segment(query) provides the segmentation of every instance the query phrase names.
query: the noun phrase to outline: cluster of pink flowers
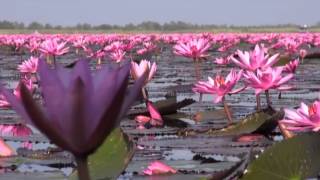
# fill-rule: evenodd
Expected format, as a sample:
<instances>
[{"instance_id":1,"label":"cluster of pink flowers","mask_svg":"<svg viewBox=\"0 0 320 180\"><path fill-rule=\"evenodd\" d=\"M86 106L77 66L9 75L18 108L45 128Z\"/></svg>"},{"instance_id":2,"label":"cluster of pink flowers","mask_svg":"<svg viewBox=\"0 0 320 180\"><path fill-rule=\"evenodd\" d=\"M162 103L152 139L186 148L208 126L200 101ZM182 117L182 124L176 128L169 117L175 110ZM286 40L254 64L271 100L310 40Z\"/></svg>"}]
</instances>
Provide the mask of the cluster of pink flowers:
<instances>
[{"instance_id":1,"label":"cluster of pink flowers","mask_svg":"<svg viewBox=\"0 0 320 180\"><path fill-rule=\"evenodd\" d=\"M226 95L235 94L250 88L254 89L258 105L258 98L263 91L269 99L269 90L288 90L293 87L287 84L292 79L299 65L308 54L307 44L311 46L320 46L320 33L311 34L307 33L296 34L292 33L245 34L225 33L217 34L203 33L201 34L150 34L124 35L120 34L106 35L79 34L75 35L47 35L43 34L19 35L0 35L0 46L11 46L18 52L26 52L32 56L19 64L17 68L21 74L20 83L12 90L4 90L1 86L0 103L1 108L13 108L30 123L32 121L57 144L73 153L77 157L86 157L95 150L103 141L99 134L107 135L112 130L102 117L106 116L114 127L118 119L124 114L135 97L141 92L149 115L139 115L135 117L138 129L144 129L150 127L162 127L165 123L163 117L153 102L148 98L147 85L155 76L157 69L157 63L148 58L138 61L134 55L141 56L152 54L161 50L160 45L164 44L172 47L172 52L176 55L192 59L196 64L205 59L209 59L211 50L221 53L221 57L215 58L214 63L221 65L228 65L232 63L241 69L234 68L223 77L224 72L217 74L206 81L202 81L196 65L197 80L192 91L199 93L206 93L214 95L214 103L223 103L228 120L232 124L232 116L226 102ZM285 118L279 122L290 131L320 131L320 101L316 101L309 106L303 103L297 110L285 109ZM89 69L89 61L82 59L76 64L75 70L71 71L58 65L50 66L44 62L43 57L52 58L70 53L75 50L77 55L91 59L97 59L97 63L100 67L102 60L107 60L118 68L102 68L96 80L92 78ZM29 136L34 132L22 123L21 125L0 125L0 135L19 136ZM40 74L46 81L40 82L44 91L45 110L37 106L35 101L31 100L37 83L38 66L42 66ZM159 161L150 164L143 172L147 175L177 173L175 169ZM0 156L11 156L16 152L0 138ZM231 55L227 53L242 42L246 42L255 47L250 51L238 50ZM42 116L37 116L29 111L24 98L28 98L29 102ZM277 66L280 58L280 54L289 58L291 61L283 66ZM80 118L84 134L74 130L73 125L77 124ZM130 90L127 86L129 73L136 82ZM77 136L95 137L86 141L80 142ZM56 101L51 93L65 98L63 102ZM66 119L71 121L65 128L59 129ZM31 143L23 143L24 148L33 148ZM81 118L77 108L85 108ZM70 87L65 95L65 80ZM88 92L94 92L102 97L93 97ZM130 64L122 66L124 60L131 60ZM70 95L77 91L77 98L70 98ZM97 86L98 81L104 81L108 83ZM67 79L61 79L59 73L63 73ZM86 99L90 102L92 106L86 105ZM108 104L108 107L102 107L101 104ZM59 82L57 86L52 87L57 81ZM56 106L61 103L64 108ZM99 114L91 114L98 110ZM122 97L129 96L129 100ZM50 131L47 123L52 127ZM113 117L105 114L111 113ZM83 88L83 92L77 90ZM81 105L73 107L73 104ZM242 85L237 84L242 81ZM113 103L118 105L113 107Z\"/></svg>"}]
</instances>

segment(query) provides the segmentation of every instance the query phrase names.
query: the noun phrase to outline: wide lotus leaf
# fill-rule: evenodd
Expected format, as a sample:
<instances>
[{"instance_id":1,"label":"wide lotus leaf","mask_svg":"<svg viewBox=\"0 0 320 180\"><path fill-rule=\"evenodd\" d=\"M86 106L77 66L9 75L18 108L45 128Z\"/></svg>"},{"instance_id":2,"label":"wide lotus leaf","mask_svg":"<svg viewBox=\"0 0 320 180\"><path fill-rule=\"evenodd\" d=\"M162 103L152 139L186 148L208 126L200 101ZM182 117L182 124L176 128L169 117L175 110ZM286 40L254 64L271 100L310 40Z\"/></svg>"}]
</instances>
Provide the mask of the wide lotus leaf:
<instances>
[{"instance_id":1,"label":"wide lotus leaf","mask_svg":"<svg viewBox=\"0 0 320 180\"><path fill-rule=\"evenodd\" d=\"M236 135L247 134L255 132L260 133L265 133L266 131L270 131L274 129L277 125L277 121L284 115L282 114L284 113L275 111L270 108L263 110L249 115L243 119L238 122L238 123L219 130L214 130L209 132L209 134L214 135L219 135L217 136L224 135Z\"/></svg>"},{"instance_id":2,"label":"wide lotus leaf","mask_svg":"<svg viewBox=\"0 0 320 180\"><path fill-rule=\"evenodd\" d=\"M311 133L309 134L305 134L299 135L288 140L277 143L260 155L260 157L254 161L249 165L247 173L243 176L242 180L257 180L255 179L264 180L285 180L283 179L291 180L311 178L316 178L320 171L320 134L316 133Z\"/></svg>"},{"instance_id":3,"label":"wide lotus leaf","mask_svg":"<svg viewBox=\"0 0 320 180\"><path fill-rule=\"evenodd\" d=\"M88 162L90 175L92 179L116 179L123 171L126 167L128 163L129 163L134 152L134 145L128 138L121 130L119 127L110 134L102 145L93 155L89 156ZM70 179L77 179L77 172L75 172L71 175Z\"/></svg>"}]
</instances>

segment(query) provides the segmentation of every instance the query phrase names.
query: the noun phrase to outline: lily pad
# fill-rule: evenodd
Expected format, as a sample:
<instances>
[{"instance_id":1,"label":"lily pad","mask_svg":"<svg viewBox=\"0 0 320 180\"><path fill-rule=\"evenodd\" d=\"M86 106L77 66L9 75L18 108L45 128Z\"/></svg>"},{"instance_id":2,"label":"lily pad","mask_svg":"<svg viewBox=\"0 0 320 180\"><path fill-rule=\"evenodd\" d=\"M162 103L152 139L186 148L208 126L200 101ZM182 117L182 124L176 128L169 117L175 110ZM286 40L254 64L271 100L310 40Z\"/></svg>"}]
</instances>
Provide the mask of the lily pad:
<instances>
[{"instance_id":1,"label":"lily pad","mask_svg":"<svg viewBox=\"0 0 320 180\"><path fill-rule=\"evenodd\" d=\"M181 101L177 102L176 97L170 97L170 98L163 100L161 100L154 102L154 105L161 115L165 115L172 114L176 113L178 109L185 107L194 103L196 101L192 99L185 99ZM140 110L133 110L129 112L129 116L134 117L132 116L141 115L149 115L149 113L147 109L144 109Z\"/></svg>"},{"instance_id":2,"label":"lily pad","mask_svg":"<svg viewBox=\"0 0 320 180\"><path fill-rule=\"evenodd\" d=\"M286 179L290 180L312 178L316 178L320 171L320 140L320 134L316 133L311 133L309 134L305 134L299 135L288 140L283 141L276 144L267 150L257 159L250 164L247 170L247 173L243 176L242 180L249 180L253 179L266 180L272 179L273 180L281 180Z\"/></svg>"},{"instance_id":3,"label":"lily pad","mask_svg":"<svg viewBox=\"0 0 320 180\"><path fill-rule=\"evenodd\" d=\"M134 153L134 146L133 142L129 140L128 136L125 135L120 128L117 128L108 136L104 143L93 155L89 156L88 160L90 176L94 179L114 179L120 175L126 167L130 161ZM70 179L77 179L77 173L76 171L71 175Z\"/></svg>"},{"instance_id":4,"label":"lily pad","mask_svg":"<svg viewBox=\"0 0 320 180\"><path fill-rule=\"evenodd\" d=\"M207 111L203 112L199 112L195 113L194 118L195 121L200 121L198 122L204 121L208 121L219 120L227 118L227 117L223 109L219 109L217 110ZM232 110L229 111L232 113Z\"/></svg>"},{"instance_id":5,"label":"lily pad","mask_svg":"<svg viewBox=\"0 0 320 180\"><path fill-rule=\"evenodd\" d=\"M290 62L291 60L289 56L280 56L279 61L273 66L283 66Z\"/></svg>"},{"instance_id":6,"label":"lily pad","mask_svg":"<svg viewBox=\"0 0 320 180\"><path fill-rule=\"evenodd\" d=\"M212 135L216 135L220 136L225 135L238 135L254 133L260 133L264 134L271 131L276 127L277 123L278 120L282 118L283 114L283 112L279 112L274 110L270 108L263 110L249 115L242 120L240 120L237 124L231 125L225 128L218 130L209 131L208 134Z\"/></svg>"}]
</instances>

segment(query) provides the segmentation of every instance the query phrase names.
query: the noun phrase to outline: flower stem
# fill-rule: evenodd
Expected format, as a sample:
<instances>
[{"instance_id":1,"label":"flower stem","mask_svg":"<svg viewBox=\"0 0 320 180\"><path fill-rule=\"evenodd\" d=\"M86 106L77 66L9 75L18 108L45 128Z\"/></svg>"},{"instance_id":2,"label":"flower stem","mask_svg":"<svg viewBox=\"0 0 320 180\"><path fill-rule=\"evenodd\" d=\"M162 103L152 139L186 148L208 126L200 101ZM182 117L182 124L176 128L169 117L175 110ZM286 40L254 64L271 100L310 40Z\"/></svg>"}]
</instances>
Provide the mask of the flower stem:
<instances>
[{"instance_id":1,"label":"flower stem","mask_svg":"<svg viewBox=\"0 0 320 180\"><path fill-rule=\"evenodd\" d=\"M224 110L227 116L228 123L229 125L232 124L233 120L232 122L232 117L230 112L229 107L225 100L225 97L223 97L222 102L223 100Z\"/></svg>"},{"instance_id":2,"label":"flower stem","mask_svg":"<svg viewBox=\"0 0 320 180\"><path fill-rule=\"evenodd\" d=\"M195 58L194 65L195 69L196 81L199 81L201 78L201 74L199 65L199 61L196 59Z\"/></svg>"},{"instance_id":3,"label":"flower stem","mask_svg":"<svg viewBox=\"0 0 320 180\"><path fill-rule=\"evenodd\" d=\"M268 107L271 107L271 103L270 99L269 92L268 90L265 90L266 99Z\"/></svg>"},{"instance_id":4,"label":"flower stem","mask_svg":"<svg viewBox=\"0 0 320 180\"><path fill-rule=\"evenodd\" d=\"M278 99L282 99L282 92L280 90L278 97Z\"/></svg>"},{"instance_id":5,"label":"flower stem","mask_svg":"<svg viewBox=\"0 0 320 180\"><path fill-rule=\"evenodd\" d=\"M257 110L258 111L262 110L261 109L261 103L260 94L257 94L256 96Z\"/></svg>"},{"instance_id":6,"label":"flower stem","mask_svg":"<svg viewBox=\"0 0 320 180\"><path fill-rule=\"evenodd\" d=\"M142 89L142 93L144 100L146 100L147 102L148 98L148 97L145 87L142 87L141 91Z\"/></svg>"},{"instance_id":7,"label":"flower stem","mask_svg":"<svg viewBox=\"0 0 320 180\"><path fill-rule=\"evenodd\" d=\"M285 139L288 139L293 137L294 136L291 132L287 130L284 124L280 123L278 123L278 128L279 126L280 131Z\"/></svg>"},{"instance_id":8,"label":"flower stem","mask_svg":"<svg viewBox=\"0 0 320 180\"><path fill-rule=\"evenodd\" d=\"M196 82L198 82L201 78L201 71L200 70L199 63L198 59L195 59L194 62L195 72L196 78ZM201 93L200 92L199 98L199 102L202 102L202 98L203 94Z\"/></svg>"},{"instance_id":9,"label":"flower stem","mask_svg":"<svg viewBox=\"0 0 320 180\"><path fill-rule=\"evenodd\" d=\"M90 178L87 162L87 157L76 157L77 168L78 174L78 179L81 180L90 180Z\"/></svg>"},{"instance_id":10,"label":"flower stem","mask_svg":"<svg viewBox=\"0 0 320 180\"><path fill-rule=\"evenodd\" d=\"M53 55L53 64L55 68L56 66L56 57L57 56Z\"/></svg>"}]
</instances>

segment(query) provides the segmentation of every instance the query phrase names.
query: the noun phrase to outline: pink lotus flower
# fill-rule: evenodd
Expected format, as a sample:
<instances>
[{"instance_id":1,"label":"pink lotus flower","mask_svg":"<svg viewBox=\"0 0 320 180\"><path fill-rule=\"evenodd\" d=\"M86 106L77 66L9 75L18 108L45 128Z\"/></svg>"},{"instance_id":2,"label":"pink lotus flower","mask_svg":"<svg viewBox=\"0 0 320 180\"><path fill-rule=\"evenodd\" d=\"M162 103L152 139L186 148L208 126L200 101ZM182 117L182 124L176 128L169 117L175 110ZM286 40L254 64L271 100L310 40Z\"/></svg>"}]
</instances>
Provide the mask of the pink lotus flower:
<instances>
[{"instance_id":1,"label":"pink lotus flower","mask_svg":"<svg viewBox=\"0 0 320 180\"><path fill-rule=\"evenodd\" d=\"M286 90L290 89L292 87L290 86L283 86L283 84L287 83L293 76L293 74L289 74L284 77L281 76L283 69L282 67L278 67L272 68L270 67L265 70L260 70L259 68L255 74L255 72L247 71L244 74L244 76L248 85L249 86L255 89L255 94L257 95L261 93L262 91L271 89Z\"/></svg>"},{"instance_id":2,"label":"pink lotus flower","mask_svg":"<svg viewBox=\"0 0 320 180\"><path fill-rule=\"evenodd\" d=\"M305 49L301 49L299 52L299 57L300 55L301 59L304 59L306 56L307 55L307 51Z\"/></svg>"},{"instance_id":3,"label":"pink lotus flower","mask_svg":"<svg viewBox=\"0 0 320 180\"><path fill-rule=\"evenodd\" d=\"M149 165L143 172L144 174L148 175L152 176L150 175L168 174L173 174L178 173L176 172L178 171L173 168L159 161L155 161L150 164Z\"/></svg>"},{"instance_id":4,"label":"pink lotus flower","mask_svg":"<svg viewBox=\"0 0 320 180\"><path fill-rule=\"evenodd\" d=\"M145 124L150 123L150 125L155 126L162 126L163 124L163 120L160 113L159 112L153 104L152 102L147 100L146 104L147 106L148 112L149 110L150 117L141 115L135 117L135 119L137 122L139 126L137 127L140 129L145 129L143 128Z\"/></svg>"},{"instance_id":5,"label":"pink lotus flower","mask_svg":"<svg viewBox=\"0 0 320 180\"><path fill-rule=\"evenodd\" d=\"M108 51L107 52L111 51L115 51L120 49L121 50L125 50L127 46L127 45L120 41L116 41L114 42L113 42L109 45L104 48L104 51Z\"/></svg>"},{"instance_id":6,"label":"pink lotus flower","mask_svg":"<svg viewBox=\"0 0 320 180\"><path fill-rule=\"evenodd\" d=\"M13 94L19 99L21 98L20 87L22 82L24 84L31 93L33 93L33 83L31 79L27 80L28 79L22 79L18 84L16 88L13 90ZM4 95L0 94L0 108L8 108L10 107L10 103L9 103Z\"/></svg>"},{"instance_id":7,"label":"pink lotus flower","mask_svg":"<svg viewBox=\"0 0 320 180\"><path fill-rule=\"evenodd\" d=\"M220 58L216 58L214 61L215 64L222 65L228 65L230 63L231 59L231 57L222 57Z\"/></svg>"},{"instance_id":8,"label":"pink lotus flower","mask_svg":"<svg viewBox=\"0 0 320 180\"><path fill-rule=\"evenodd\" d=\"M87 43L87 39L83 36L81 36L77 38L72 42L73 46L74 47L80 49L81 49L81 48L85 50L86 48Z\"/></svg>"},{"instance_id":9,"label":"pink lotus flower","mask_svg":"<svg viewBox=\"0 0 320 180\"><path fill-rule=\"evenodd\" d=\"M211 46L211 44L209 40L204 38L194 38L189 40L186 42L179 41L173 48L175 54L190 58L194 59L192 60L197 60L206 59L209 55L208 56L207 51Z\"/></svg>"},{"instance_id":10,"label":"pink lotus flower","mask_svg":"<svg viewBox=\"0 0 320 180\"><path fill-rule=\"evenodd\" d=\"M145 84L150 81L156 72L157 66L155 62L151 64L151 62L146 60L141 60L139 65L133 61L131 63L131 74L134 79L138 79L139 78L145 73L149 74L148 75L148 78L146 79Z\"/></svg>"},{"instance_id":11,"label":"pink lotus flower","mask_svg":"<svg viewBox=\"0 0 320 180\"><path fill-rule=\"evenodd\" d=\"M24 45L27 47L25 48L28 48L31 53L35 52L39 49L40 45L40 41L38 39L34 38L30 40L29 39L28 44Z\"/></svg>"},{"instance_id":12,"label":"pink lotus flower","mask_svg":"<svg viewBox=\"0 0 320 180\"><path fill-rule=\"evenodd\" d=\"M237 73L233 68L225 78L219 75L217 75L214 79L210 77L208 77L208 82L200 81L196 83L194 88L193 89L194 92L203 93L215 94L216 96L214 100L215 104L221 102L225 95L228 94L234 94L244 90L244 87L242 88L237 89L233 91L232 90L241 77L243 72L242 70Z\"/></svg>"},{"instance_id":13,"label":"pink lotus flower","mask_svg":"<svg viewBox=\"0 0 320 180\"><path fill-rule=\"evenodd\" d=\"M144 42L143 44L143 48L138 50L137 49L137 54L140 55L142 55L146 53L154 51L157 47L156 45L155 45L151 42Z\"/></svg>"},{"instance_id":14,"label":"pink lotus flower","mask_svg":"<svg viewBox=\"0 0 320 180\"><path fill-rule=\"evenodd\" d=\"M0 157L5 157L14 155L14 150L8 145L0 138Z\"/></svg>"},{"instance_id":15,"label":"pink lotus flower","mask_svg":"<svg viewBox=\"0 0 320 180\"><path fill-rule=\"evenodd\" d=\"M21 65L18 65L18 70L23 73L35 73L37 72L38 64L39 59L36 57L31 56L28 60L23 61Z\"/></svg>"},{"instance_id":16,"label":"pink lotus flower","mask_svg":"<svg viewBox=\"0 0 320 180\"><path fill-rule=\"evenodd\" d=\"M259 46L260 45L256 45L254 50L250 52L244 51L246 52L243 52L239 50L237 50L237 55L238 55L240 59L239 60L233 57L231 57L231 59L234 63L242 68L250 71L254 71L260 68L260 69L264 69L270 67L276 63L279 59L278 58L279 54L272 55L269 59L269 55L265 55L265 50L264 48Z\"/></svg>"},{"instance_id":17,"label":"pink lotus flower","mask_svg":"<svg viewBox=\"0 0 320 180\"><path fill-rule=\"evenodd\" d=\"M2 108L6 108L10 107L10 104L2 94L0 94L0 107Z\"/></svg>"},{"instance_id":18,"label":"pink lotus flower","mask_svg":"<svg viewBox=\"0 0 320 180\"><path fill-rule=\"evenodd\" d=\"M0 125L0 135L2 136L6 136L23 137L27 137L33 134L32 130L28 127L24 125L20 124L22 125ZM22 147L24 147L30 149L32 148L32 143L27 142L23 142L25 143L22 143Z\"/></svg>"},{"instance_id":19,"label":"pink lotus flower","mask_svg":"<svg viewBox=\"0 0 320 180\"><path fill-rule=\"evenodd\" d=\"M117 62L118 63L119 63L124 59L126 52L122 50L119 49L119 50L112 51L109 55L109 56L112 60Z\"/></svg>"},{"instance_id":20,"label":"pink lotus flower","mask_svg":"<svg viewBox=\"0 0 320 180\"><path fill-rule=\"evenodd\" d=\"M282 123L286 126L286 129L294 131L301 131L306 130L319 131L320 129L320 101L315 101L314 103L309 106L302 102L300 106L296 111L288 109L285 109L285 117L284 119L279 122Z\"/></svg>"},{"instance_id":21,"label":"pink lotus flower","mask_svg":"<svg viewBox=\"0 0 320 180\"><path fill-rule=\"evenodd\" d=\"M283 72L294 73L295 73L296 70L299 64L299 59L297 59L292 61L291 61L283 67L283 69L284 67Z\"/></svg>"},{"instance_id":22,"label":"pink lotus flower","mask_svg":"<svg viewBox=\"0 0 320 180\"><path fill-rule=\"evenodd\" d=\"M69 51L69 47L65 47L67 42L65 42L59 43L57 39L49 39L43 42L42 43L39 49L39 50L47 55L58 56L58 55L62 55L68 52Z\"/></svg>"}]
</instances>

